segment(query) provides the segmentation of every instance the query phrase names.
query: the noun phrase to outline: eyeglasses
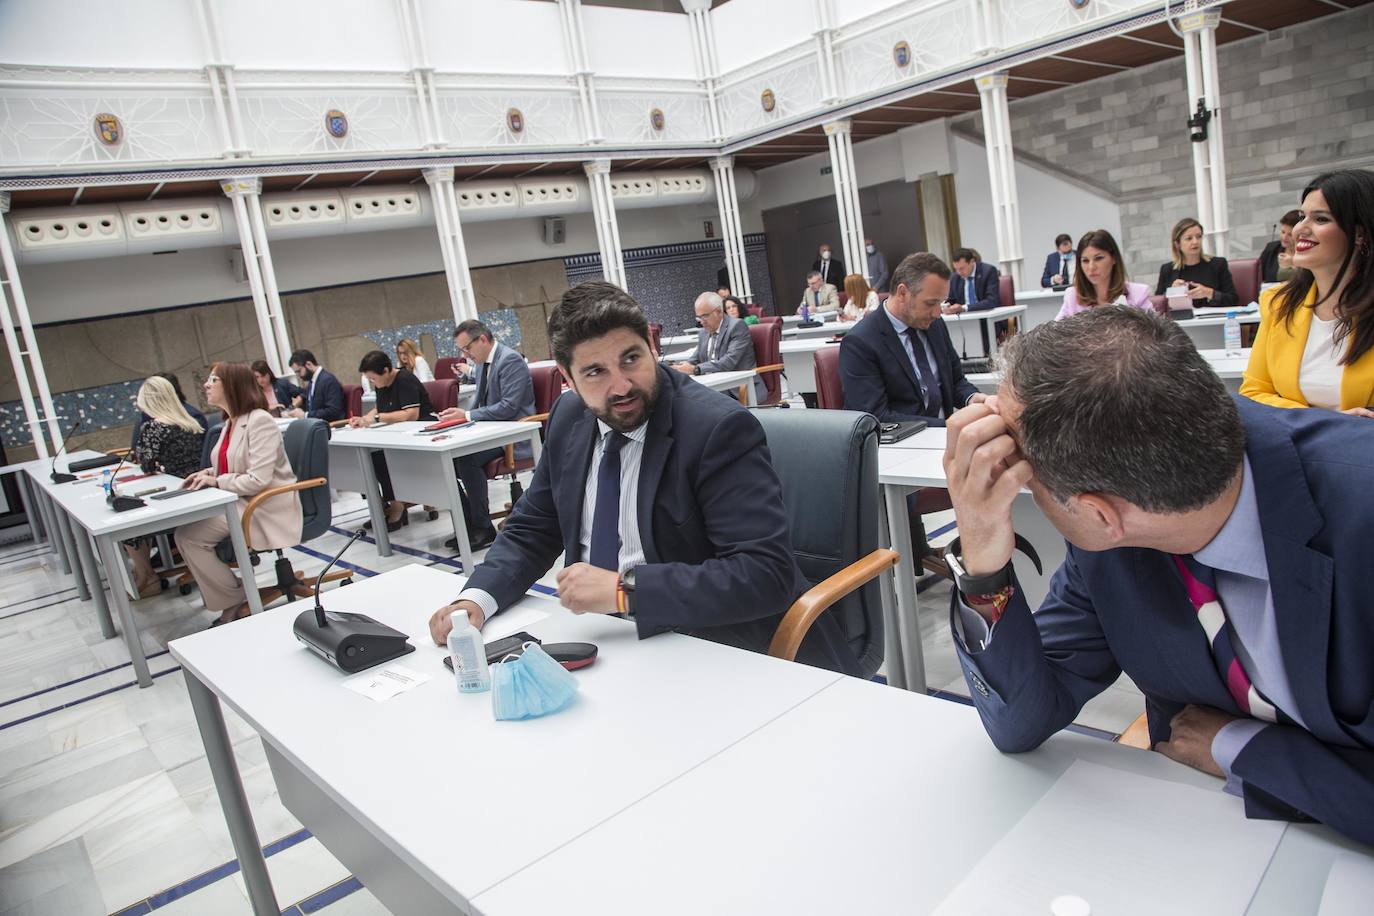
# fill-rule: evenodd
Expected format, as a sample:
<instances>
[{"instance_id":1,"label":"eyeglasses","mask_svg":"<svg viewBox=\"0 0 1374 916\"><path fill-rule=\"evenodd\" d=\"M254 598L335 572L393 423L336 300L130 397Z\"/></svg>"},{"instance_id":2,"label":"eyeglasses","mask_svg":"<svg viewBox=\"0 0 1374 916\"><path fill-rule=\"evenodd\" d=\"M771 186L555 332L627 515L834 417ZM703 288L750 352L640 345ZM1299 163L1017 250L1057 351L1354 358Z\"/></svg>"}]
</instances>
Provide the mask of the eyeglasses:
<instances>
[{"instance_id":1,"label":"eyeglasses","mask_svg":"<svg viewBox=\"0 0 1374 916\"><path fill-rule=\"evenodd\" d=\"M220 383L220 378L216 375L213 374L207 377L206 383L209 384Z\"/></svg>"}]
</instances>

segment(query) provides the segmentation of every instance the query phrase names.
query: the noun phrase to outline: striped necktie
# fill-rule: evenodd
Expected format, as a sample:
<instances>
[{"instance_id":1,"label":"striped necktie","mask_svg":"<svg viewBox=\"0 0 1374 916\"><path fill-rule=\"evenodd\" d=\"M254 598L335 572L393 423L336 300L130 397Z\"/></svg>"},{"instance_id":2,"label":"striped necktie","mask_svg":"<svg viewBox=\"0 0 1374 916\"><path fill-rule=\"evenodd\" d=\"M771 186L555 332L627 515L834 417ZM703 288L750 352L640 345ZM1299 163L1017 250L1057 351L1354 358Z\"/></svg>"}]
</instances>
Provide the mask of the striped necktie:
<instances>
[{"instance_id":1,"label":"striped necktie","mask_svg":"<svg viewBox=\"0 0 1374 916\"><path fill-rule=\"evenodd\" d=\"M1254 687L1234 649L1234 633L1216 592L1213 572L1190 556L1175 555L1173 559L1183 579L1186 590L1208 639L1218 671L1237 705L1244 713L1267 722L1291 721L1266 700Z\"/></svg>"}]
</instances>

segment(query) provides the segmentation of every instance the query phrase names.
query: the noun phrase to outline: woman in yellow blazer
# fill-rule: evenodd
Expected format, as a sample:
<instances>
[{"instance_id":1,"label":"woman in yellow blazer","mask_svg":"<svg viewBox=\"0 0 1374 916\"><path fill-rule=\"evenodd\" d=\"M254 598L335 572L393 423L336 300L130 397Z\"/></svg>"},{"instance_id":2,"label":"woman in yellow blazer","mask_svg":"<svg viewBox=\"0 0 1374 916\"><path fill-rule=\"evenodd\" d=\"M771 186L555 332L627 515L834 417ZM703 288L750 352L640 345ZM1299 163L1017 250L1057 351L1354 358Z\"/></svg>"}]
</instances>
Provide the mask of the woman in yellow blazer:
<instances>
[{"instance_id":1,"label":"woman in yellow blazer","mask_svg":"<svg viewBox=\"0 0 1374 916\"><path fill-rule=\"evenodd\" d=\"M1320 175L1303 191L1301 219L1294 230L1295 244L1293 263L1297 273L1286 285L1261 295L1261 323L1240 391L1246 397L1277 407L1319 407L1374 419L1374 292L1374 173L1362 170L1347 170Z\"/></svg>"},{"instance_id":2,"label":"woman in yellow blazer","mask_svg":"<svg viewBox=\"0 0 1374 916\"><path fill-rule=\"evenodd\" d=\"M186 478L186 488L217 487L239 495L239 513L243 512L249 499L265 490L294 483L296 479L284 449L281 433L265 407L265 400L248 366L240 363L216 363L204 386L209 405L222 410L228 419L211 453L211 466ZM215 556L214 547L228 535L227 520L221 515L180 526L174 535L187 566L199 585L206 608L221 615L212 627L247 615L249 609L243 587L232 570ZM260 550L295 546L301 541L302 511L299 496L293 492L268 498L253 514L250 524L252 547Z\"/></svg>"}]
</instances>

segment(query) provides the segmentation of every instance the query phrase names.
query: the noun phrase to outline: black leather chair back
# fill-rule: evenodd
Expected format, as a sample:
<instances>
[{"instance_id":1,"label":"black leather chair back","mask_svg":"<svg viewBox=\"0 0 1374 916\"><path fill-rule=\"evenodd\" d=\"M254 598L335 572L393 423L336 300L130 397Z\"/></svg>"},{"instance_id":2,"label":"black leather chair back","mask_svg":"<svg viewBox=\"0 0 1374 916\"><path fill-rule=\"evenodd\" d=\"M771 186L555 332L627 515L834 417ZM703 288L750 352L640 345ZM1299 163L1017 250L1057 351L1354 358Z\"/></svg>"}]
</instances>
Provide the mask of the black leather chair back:
<instances>
[{"instance_id":1,"label":"black leather chair back","mask_svg":"<svg viewBox=\"0 0 1374 916\"><path fill-rule=\"evenodd\" d=\"M201 463L201 468L210 468L214 462L213 452L217 444L224 426L224 421L212 422L205 435L202 446Z\"/></svg>"},{"instance_id":2,"label":"black leather chair back","mask_svg":"<svg viewBox=\"0 0 1374 916\"><path fill-rule=\"evenodd\" d=\"M880 493L878 481L877 421L870 413L836 410L759 410L755 414L765 430L774 468L780 478L797 562L809 584L815 585L880 547ZM876 674L884 657L884 630L880 578L871 581L835 604L827 613L835 615L865 678Z\"/></svg>"},{"instance_id":3,"label":"black leather chair back","mask_svg":"<svg viewBox=\"0 0 1374 916\"><path fill-rule=\"evenodd\" d=\"M330 430L324 420L305 418L293 421L284 431L284 448L297 481L328 476L328 445ZM332 513L329 488L325 486L296 491L301 503L303 520L301 542L309 541L323 534L330 528Z\"/></svg>"}]
</instances>

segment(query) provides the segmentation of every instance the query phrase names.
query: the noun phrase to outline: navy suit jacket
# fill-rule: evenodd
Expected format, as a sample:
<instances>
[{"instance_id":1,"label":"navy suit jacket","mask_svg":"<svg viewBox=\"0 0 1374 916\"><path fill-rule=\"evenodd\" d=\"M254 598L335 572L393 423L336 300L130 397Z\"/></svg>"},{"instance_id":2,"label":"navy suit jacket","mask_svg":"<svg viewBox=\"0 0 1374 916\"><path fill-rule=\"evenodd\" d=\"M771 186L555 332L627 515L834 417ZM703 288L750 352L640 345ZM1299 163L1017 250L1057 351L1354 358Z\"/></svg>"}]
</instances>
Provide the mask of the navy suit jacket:
<instances>
[{"instance_id":1,"label":"navy suit jacket","mask_svg":"<svg viewBox=\"0 0 1374 916\"><path fill-rule=\"evenodd\" d=\"M975 298L973 302L966 302L965 289L967 281L956 273L951 276L948 302L965 305L969 311L979 311L995 309L1000 305L999 272L995 267L980 261L976 263L973 276Z\"/></svg>"},{"instance_id":2,"label":"navy suit jacket","mask_svg":"<svg viewBox=\"0 0 1374 916\"><path fill-rule=\"evenodd\" d=\"M275 397L283 409L291 409L293 397L304 395L303 391L287 379L275 378L272 383Z\"/></svg>"},{"instance_id":3,"label":"navy suit jacket","mask_svg":"<svg viewBox=\"0 0 1374 916\"><path fill-rule=\"evenodd\" d=\"M670 629L764 653L783 615L807 585L795 561L781 489L760 424L747 409L675 371L659 368L660 398L650 414L639 479L637 517L647 563L636 570L635 621L641 639ZM583 560L580 541L586 482L598 430L596 419L574 392L565 392L551 411L545 446L531 483L467 585L488 591L501 609L515 603L561 553L567 565ZM821 615L803 642L798 661L847 673L857 674L857 664L833 615Z\"/></svg>"},{"instance_id":4,"label":"navy suit jacket","mask_svg":"<svg viewBox=\"0 0 1374 916\"><path fill-rule=\"evenodd\" d=\"M519 352L504 346L496 345L488 371L488 364L480 364L475 368L474 381L480 393L482 376L487 371L491 372L484 404L467 412L468 418L474 421L516 421L536 413L534 390L529 366ZM529 458L532 453L529 441L523 441L514 446L517 458Z\"/></svg>"},{"instance_id":5,"label":"navy suit jacket","mask_svg":"<svg viewBox=\"0 0 1374 916\"><path fill-rule=\"evenodd\" d=\"M1237 398L1245 428L1282 654L1299 713L1307 726L1270 725L1249 741L1234 762L1232 773L1243 781L1247 815L1260 818L1315 819L1365 843L1374 843L1374 597L1368 583L1370 522L1374 515L1374 423L1322 410L1283 410ZM1168 739L1170 718L1188 704L1206 705L1242 717L1213 661L1210 647L1170 557L1154 549L1124 548L1094 553L1071 546L1039 611L1033 615L1018 590L984 650L973 655L955 640L982 721L999 750L1028 751L1073 720L1086 701L1113 683L1123 669L1145 693L1151 743Z\"/></svg>"},{"instance_id":6,"label":"navy suit jacket","mask_svg":"<svg viewBox=\"0 0 1374 916\"><path fill-rule=\"evenodd\" d=\"M1053 277L1061 272L1064 256L1056 250L1047 256L1045 267L1040 282L1042 288L1051 288ZM1078 255L1072 251L1067 254L1073 267Z\"/></svg>"},{"instance_id":7,"label":"navy suit jacket","mask_svg":"<svg viewBox=\"0 0 1374 916\"><path fill-rule=\"evenodd\" d=\"M839 366L845 409L870 413L883 423L925 419L930 426L945 426L945 419L936 416L935 405L926 405L916 372L887 314L885 305L864 317L845 335L840 346ZM964 405L977 390L964 376L958 355L943 320L936 320L928 329L927 336L937 362L942 398L940 406L946 418Z\"/></svg>"},{"instance_id":8,"label":"navy suit jacket","mask_svg":"<svg viewBox=\"0 0 1374 916\"><path fill-rule=\"evenodd\" d=\"M323 368L318 368L311 382L314 388L313 397L307 401L309 408L306 412L308 417L331 422L343 419L347 416L345 400L342 387L335 376ZM303 395L309 394L309 387Z\"/></svg>"}]
</instances>

